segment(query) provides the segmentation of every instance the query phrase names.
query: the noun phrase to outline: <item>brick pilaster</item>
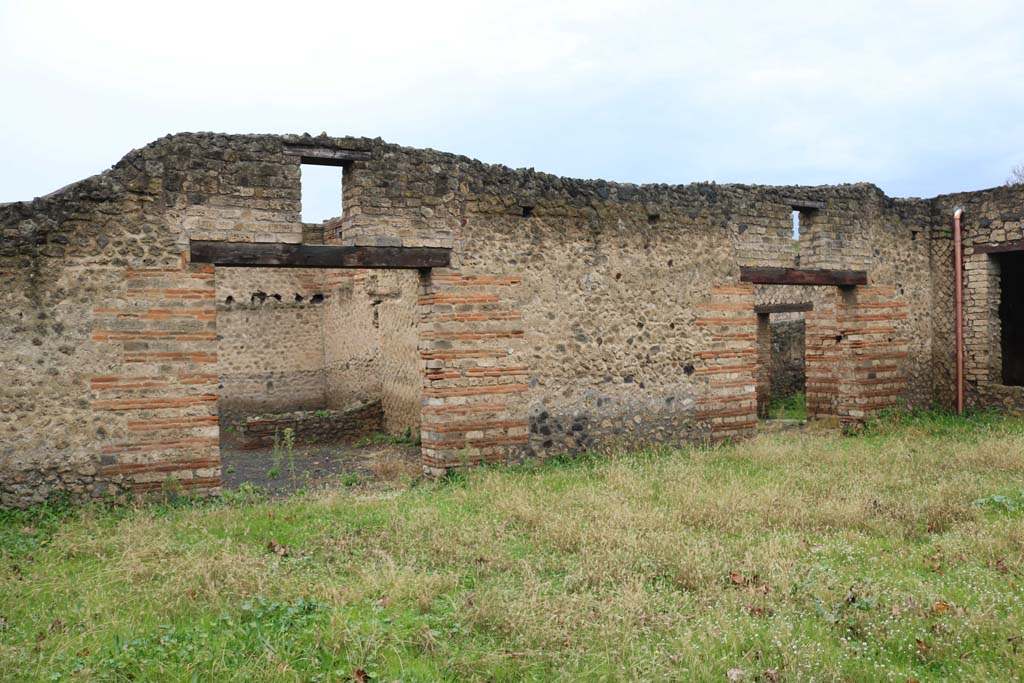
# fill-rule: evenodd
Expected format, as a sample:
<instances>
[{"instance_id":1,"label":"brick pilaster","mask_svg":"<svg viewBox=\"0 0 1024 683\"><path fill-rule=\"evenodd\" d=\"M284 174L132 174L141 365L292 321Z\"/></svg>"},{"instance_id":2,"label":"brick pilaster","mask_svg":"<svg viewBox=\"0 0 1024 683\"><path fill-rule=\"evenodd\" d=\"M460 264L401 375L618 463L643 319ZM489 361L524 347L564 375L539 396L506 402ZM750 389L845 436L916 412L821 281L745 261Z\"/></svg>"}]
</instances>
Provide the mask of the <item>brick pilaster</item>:
<instances>
[{"instance_id":1,"label":"brick pilaster","mask_svg":"<svg viewBox=\"0 0 1024 683\"><path fill-rule=\"evenodd\" d=\"M220 490L219 431L217 421L216 317L213 267L185 264L175 267L126 269L120 297L93 310L92 342L103 349L110 363L103 372L90 378L91 406L96 417L98 473L128 492L141 493L164 490Z\"/></svg>"},{"instance_id":2,"label":"brick pilaster","mask_svg":"<svg viewBox=\"0 0 1024 683\"><path fill-rule=\"evenodd\" d=\"M713 441L750 434L756 427L757 417L756 373L758 369L757 330L757 317L754 311L754 286L742 284L713 287L710 302L699 307L696 324L707 331L709 340L706 349L698 354L701 364L695 371L706 382L706 393L697 401L697 419L706 422Z\"/></svg>"},{"instance_id":3,"label":"brick pilaster","mask_svg":"<svg viewBox=\"0 0 1024 683\"><path fill-rule=\"evenodd\" d=\"M425 278L418 305L421 368L423 372L421 427L423 462L427 473L442 474L449 468L484 462L506 462L515 459L528 443L526 408L529 374L519 349L525 333L521 312L511 303L511 291L522 286L522 278L510 275L472 274L446 269L434 269Z\"/></svg>"}]
</instances>

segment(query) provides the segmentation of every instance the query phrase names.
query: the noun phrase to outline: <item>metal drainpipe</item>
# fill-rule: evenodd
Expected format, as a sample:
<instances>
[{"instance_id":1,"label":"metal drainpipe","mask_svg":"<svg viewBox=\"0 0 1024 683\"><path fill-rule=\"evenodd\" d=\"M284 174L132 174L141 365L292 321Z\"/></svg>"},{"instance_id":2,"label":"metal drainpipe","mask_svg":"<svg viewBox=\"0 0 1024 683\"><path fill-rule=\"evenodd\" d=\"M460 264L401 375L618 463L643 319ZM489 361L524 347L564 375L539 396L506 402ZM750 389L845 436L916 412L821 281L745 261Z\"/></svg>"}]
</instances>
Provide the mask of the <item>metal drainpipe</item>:
<instances>
[{"instance_id":1,"label":"metal drainpipe","mask_svg":"<svg viewBox=\"0 0 1024 683\"><path fill-rule=\"evenodd\" d=\"M954 251L955 285L956 343L956 372L957 394L957 414L962 416L964 408L964 361L963 338L963 312L962 271L963 265L962 252L961 216L964 210L960 207L956 207L953 215L954 227Z\"/></svg>"}]
</instances>

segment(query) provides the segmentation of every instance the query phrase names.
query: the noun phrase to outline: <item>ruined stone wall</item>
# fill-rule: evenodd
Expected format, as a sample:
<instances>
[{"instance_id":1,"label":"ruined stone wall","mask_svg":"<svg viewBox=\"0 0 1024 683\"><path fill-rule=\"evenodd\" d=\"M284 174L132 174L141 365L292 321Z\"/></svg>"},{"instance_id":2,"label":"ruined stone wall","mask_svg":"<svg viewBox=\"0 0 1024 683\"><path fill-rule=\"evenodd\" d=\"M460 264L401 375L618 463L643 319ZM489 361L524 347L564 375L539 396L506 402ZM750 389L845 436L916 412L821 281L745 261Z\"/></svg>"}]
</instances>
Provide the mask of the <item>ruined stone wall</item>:
<instances>
[{"instance_id":1,"label":"ruined stone wall","mask_svg":"<svg viewBox=\"0 0 1024 683\"><path fill-rule=\"evenodd\" d=\"M864 290L864 300L842 296L838 288L815 288L823 317L815 323L814 373L822 414L842 413L853 421L885 407L927 399L932 385L929 302L931 289L929 240L916 238L928 229L927 202L891 200L870 184L835 187L643 186L573 180L489 166L462 157L390 147L345 171L346 215L328 239L349 244L454 246L453 268L431 273L422 301L421 354L425 365L424 415L444 415L444 421L424 420L425 459L437 466L562 451L743 435L755 422L754 376L758 369L753 308L759 290L737 283L737 265L864 269L878 288ZM803 212L799 249L794 248L791 219L794 201L821 207ZM840 391L856 396L843 403L835 398Z\"/></svg>"},{"instance_id":2,"label":"ruined stone wall","mask_svg":"<svg viewBox=\"0 0 1024 683\"><path fill-rule=\"evenodd\" d=\"M81 495L172 490L218 491L217 403L245 397L272 400L266 385L275 371L295 388L288 400L313 401L319 372L328 408L380 397L389 430L421 425L424 464L431 472L481 461L509 461L546 454L744 436L755 426L758 365L755 304L799 300L814 304L806 317L809 412L856 422L886 407L927 404L948 397L947 226L952 203L965 204L969 240L1009 240L1021 236L1021 189L1004 189L926 200L891 200L874 186L782 187L703 184L642 186L568 179L365 139L191 134L171 136L130 154L112 170L43 199L0 207L0 276L4 290L0 424L4 504L20 504L67 488ZM187 262L189 239L451 247L452 267L405 275L323 270L317 275L228 272ZM992 373L999 356L992 259L968 249L969 381L974 404L1020 405L1020 388L999 388ZM318 227L300 223L300 160L341 150L351 154L344 176L344 215ZM866 269L866 287L763 287L739 282L739 266ZM311 287L317 277L323 302L284 300ZM800 239L793 244L791 216L795 201L804 207ZM275 349L258 363L246 362L261 341ZM253 287L283 299L253 304ZM318 367L316 324L322 327Z\"/></svg>"},{"instance_id":3,"label":"ruined stone wall","mask_svg":"<svg viewBox=\"0 0 1024 683\"><path fill-rule=\"evenodd\" d=\"M0 401L4 438L0 458L0 504L23 505L64 491L78 497L159 491L218 492L220 480L217 413L218 379L216 292L213 267L188 264L188 238L276 241L299 241L303 230L299 218L299 159L277 136L174 135L130 153L111 170L37 200L0 206L0 270L5 300L0 366Z\"/></svg>"},{"instance_id":4,"label":"ruined stone wall","mask_svg":"<svg viewBox=\"0 0 1024 683\"><path fill-rule=\"evenodd\" d=\"M950 388L941 394L943 402L955 402L955 348L952 225L953 210L962 206L963 257L965 379L966 402L969 408L996 408L1024 413L1024 387L1002 385L1002 348L1000 334L999 304L1001 297L999 274L1000 263L998 254L979 253L975 247L987 244L1003 244L1024 238L1024 186L1019 185L937 197L932 203L936 261L935 274L937 298L935 327L933 335L936 346L936 370L941 379L937 386Z\"/></svg>"}]
</instances>

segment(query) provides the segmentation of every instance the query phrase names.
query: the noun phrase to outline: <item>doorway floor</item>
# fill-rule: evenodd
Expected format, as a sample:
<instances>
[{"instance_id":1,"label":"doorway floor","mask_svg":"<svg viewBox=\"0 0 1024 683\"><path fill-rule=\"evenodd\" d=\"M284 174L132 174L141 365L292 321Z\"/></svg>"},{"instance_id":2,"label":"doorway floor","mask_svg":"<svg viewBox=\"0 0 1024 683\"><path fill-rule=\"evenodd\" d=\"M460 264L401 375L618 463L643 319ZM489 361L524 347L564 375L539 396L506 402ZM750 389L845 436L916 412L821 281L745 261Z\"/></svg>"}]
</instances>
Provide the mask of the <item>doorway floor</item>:
<instances>
[{"instance_id":1,"label":"doorway floor","mask_svg":"<svg viewBox=\"0 0 1024 683\"><path fill-rule=\"evenodd\" d=\"M246 483L273 496L283 496L297 491L361 485L366 483L393 481L421 476L420 449L417 445L405 443L379 443L362 445L344 444L323 444L296 446L291 456L282 452L275 453L272 446L256 449L242 449L231 443L222 443L221 450L223 488L236 489Z\"/></svg>"}]
</instances>

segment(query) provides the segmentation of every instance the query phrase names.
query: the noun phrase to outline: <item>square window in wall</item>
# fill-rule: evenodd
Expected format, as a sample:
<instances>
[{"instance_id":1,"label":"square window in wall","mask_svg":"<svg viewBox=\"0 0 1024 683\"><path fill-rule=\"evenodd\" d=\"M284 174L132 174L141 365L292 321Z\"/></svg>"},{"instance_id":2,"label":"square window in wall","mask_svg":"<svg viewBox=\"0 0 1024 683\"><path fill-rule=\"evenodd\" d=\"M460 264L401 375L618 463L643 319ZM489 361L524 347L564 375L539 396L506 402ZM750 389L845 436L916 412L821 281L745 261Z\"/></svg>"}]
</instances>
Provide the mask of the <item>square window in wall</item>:
<instances>
[{"instance_id":1,"label":"square window in wall","mask_svg":"<svg viewBox=\"0 0 1024 683\"><path fill-rule=\"evenodd\" d=\"M339 166L307 164L301 164L301 194L302 222L317 224L342 215L342 188L343 168Z\"/></svg>"},{"instance_id":2,"label":"square window in wall","mask_svg":"<svg viewBox=\"0 0 1024 683\"><path fill-rule=\"evenodd\" d=\"M1000 298L999 311L1001 336L1002 384L1010 386L1024 386L1024 253L1010 253L997 256L1000 276Z\"/></svg>"}]
</instances>

